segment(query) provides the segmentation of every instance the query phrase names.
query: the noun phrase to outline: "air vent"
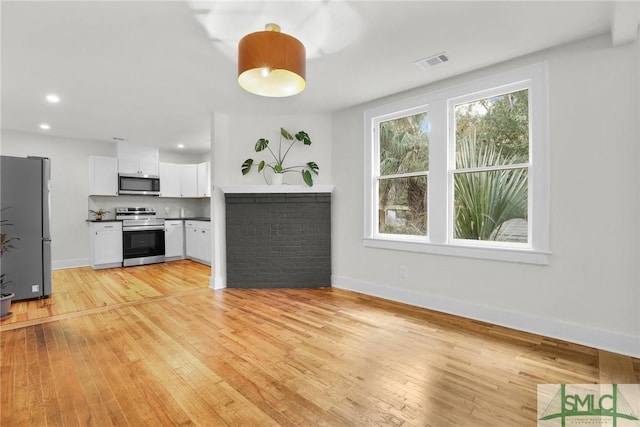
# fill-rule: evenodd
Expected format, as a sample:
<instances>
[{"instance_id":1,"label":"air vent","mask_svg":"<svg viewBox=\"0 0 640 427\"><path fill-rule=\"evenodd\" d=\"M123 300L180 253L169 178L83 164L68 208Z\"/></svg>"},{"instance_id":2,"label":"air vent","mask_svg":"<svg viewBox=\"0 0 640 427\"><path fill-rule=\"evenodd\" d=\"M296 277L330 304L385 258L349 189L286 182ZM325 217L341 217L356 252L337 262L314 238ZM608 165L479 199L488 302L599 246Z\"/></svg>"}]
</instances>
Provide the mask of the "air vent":
<instances>
[{"instance_id":1,"label":"air vent","mask_svg":"<svg viewBox=\"0 0 640 427\"><path fill-rule=\"evenodd\" d=\"M445 53L446 52L441 52L441 53L424 58L418 60L414 62L416 65L422 69L426 69L433 66L446 62L449 60Z\"/></svg>"}]
</instances>

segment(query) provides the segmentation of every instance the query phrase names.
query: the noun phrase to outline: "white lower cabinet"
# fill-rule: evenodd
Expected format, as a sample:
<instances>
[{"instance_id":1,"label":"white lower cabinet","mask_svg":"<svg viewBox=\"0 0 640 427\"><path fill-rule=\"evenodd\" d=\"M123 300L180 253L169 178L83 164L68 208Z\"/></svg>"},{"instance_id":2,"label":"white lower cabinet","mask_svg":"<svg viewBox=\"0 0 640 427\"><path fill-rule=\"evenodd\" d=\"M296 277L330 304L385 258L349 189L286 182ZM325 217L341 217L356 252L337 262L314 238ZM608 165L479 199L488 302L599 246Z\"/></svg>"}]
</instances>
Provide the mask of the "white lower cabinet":
<instances>
[{"instance_id":1,"label":"white lower cabinet","mask_svg":"<svg viewBox=\"0 0 640 427\"><path fill-rule=\"evenodd\" d=\"M168 260L184 258L185 254L184 245L184 220L165 220L165 256Z\"/></svg>"},{"instance_id":2,"label":"white lower cabinet","mask_svg":"<svg viewBox=\"0 0 640 427\"><path fill-rule=\"evenodd\" d=\"M122 266L123 256L122 222L116 221L117 222L110 221L108 222L91 222L89 225L91 241L91 265L93 269L118 267Z\"/></svg>"},{"instance_id":3,"label":"white lower cabinet","mask_svg":"<svg viewBox=\"0 0 640 427\"><path fill-rule=\"evenodd\" d=\"M207 263L211 263L211 246L210 223L209 221L202 221L186 220L185 225L186 257Z\"/></svg>"}]
</instances>

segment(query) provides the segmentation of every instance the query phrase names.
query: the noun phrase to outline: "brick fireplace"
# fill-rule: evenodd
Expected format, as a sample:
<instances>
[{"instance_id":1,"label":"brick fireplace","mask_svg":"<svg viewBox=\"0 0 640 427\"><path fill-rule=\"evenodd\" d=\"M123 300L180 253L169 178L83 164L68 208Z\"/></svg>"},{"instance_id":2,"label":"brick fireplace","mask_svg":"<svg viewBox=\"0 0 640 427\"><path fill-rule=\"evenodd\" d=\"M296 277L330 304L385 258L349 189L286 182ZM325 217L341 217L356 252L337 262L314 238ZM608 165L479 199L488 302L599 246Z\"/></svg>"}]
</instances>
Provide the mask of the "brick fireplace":
<instances>
[{"instance_id":1,"label":"brick fireplace","mask_svg":"<svg viewBox=\"0 0 640 427\"><path fill-rule=\"evenodd\" d=\"M308 189L289 186L261 186L258 193L246 188L225 189L226 223L227 288L302 288L331 286L331 186L324 191L316 186Z\"/></svg>"}]
</instances>

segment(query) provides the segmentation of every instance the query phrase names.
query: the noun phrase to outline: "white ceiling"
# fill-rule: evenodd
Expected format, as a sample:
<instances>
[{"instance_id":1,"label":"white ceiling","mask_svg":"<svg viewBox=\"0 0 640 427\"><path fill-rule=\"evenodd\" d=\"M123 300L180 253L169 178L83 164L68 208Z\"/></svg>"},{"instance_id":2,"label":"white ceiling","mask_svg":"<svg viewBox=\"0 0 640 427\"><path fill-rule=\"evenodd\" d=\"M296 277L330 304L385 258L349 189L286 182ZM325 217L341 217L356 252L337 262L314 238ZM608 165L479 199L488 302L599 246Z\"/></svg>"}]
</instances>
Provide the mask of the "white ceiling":
<instances>
[{"instance_id":1,"label":"white ceiling","mask_svg":"<svg viewBox=\"0 0 640 427\"><path fill-rule=\"evenodd\" d=\"M44 134L37 126L44 121L52 126L47 134L113 143L114 137L175 151L177 143L184 143L187 151L198 152L209 148L209 117L213 111L288 114L329 112L418 86L552 46L613 31L623 41L636 34L638 22L637 1L623 6L609 1L565 2L401 1L347 2L328 1L268 2L161 2L85 1L1 1L1 52L2 128ZM302 94L287 98L263 98L242 91L236 81L235 44L244 33L261 30L268 21L279 23L283 31L301 39L308 46L307 87ZM417 67L413 61L445 51L450 61L424 71ZM46 93L58 93L63 100L54 106L44 101Z\"/></svg>"}]
</instances>

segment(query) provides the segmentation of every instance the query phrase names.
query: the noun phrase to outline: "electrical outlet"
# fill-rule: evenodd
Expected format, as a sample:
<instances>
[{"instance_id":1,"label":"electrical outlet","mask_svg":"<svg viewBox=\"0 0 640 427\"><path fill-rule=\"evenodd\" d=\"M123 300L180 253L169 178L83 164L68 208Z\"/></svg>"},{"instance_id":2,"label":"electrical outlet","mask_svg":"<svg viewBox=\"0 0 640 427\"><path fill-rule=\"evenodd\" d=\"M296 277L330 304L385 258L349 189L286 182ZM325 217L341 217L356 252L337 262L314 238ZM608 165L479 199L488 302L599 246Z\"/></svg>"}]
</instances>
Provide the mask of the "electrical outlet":
<instances>
[{"instance_id":1,"label":"electrical outlet","mask_svg":"<svg viewBox=\"0 0 640 427\"><path fill-rule=\"evenodd\" d=\"M32 292L39 292L39 285L32 285Z\"/></svg>"},{"instance_id":2,"label":"electrical outlet","mask_svg":"<svg viewBox=\"0 0 640 427\"><path fill-rule=\"evenodd\" d=\"M408 273L408 271L407 266L403 265L400 265L399 268L399 276L402 278L406 278Z\"/></svg>"}]
</instances>

